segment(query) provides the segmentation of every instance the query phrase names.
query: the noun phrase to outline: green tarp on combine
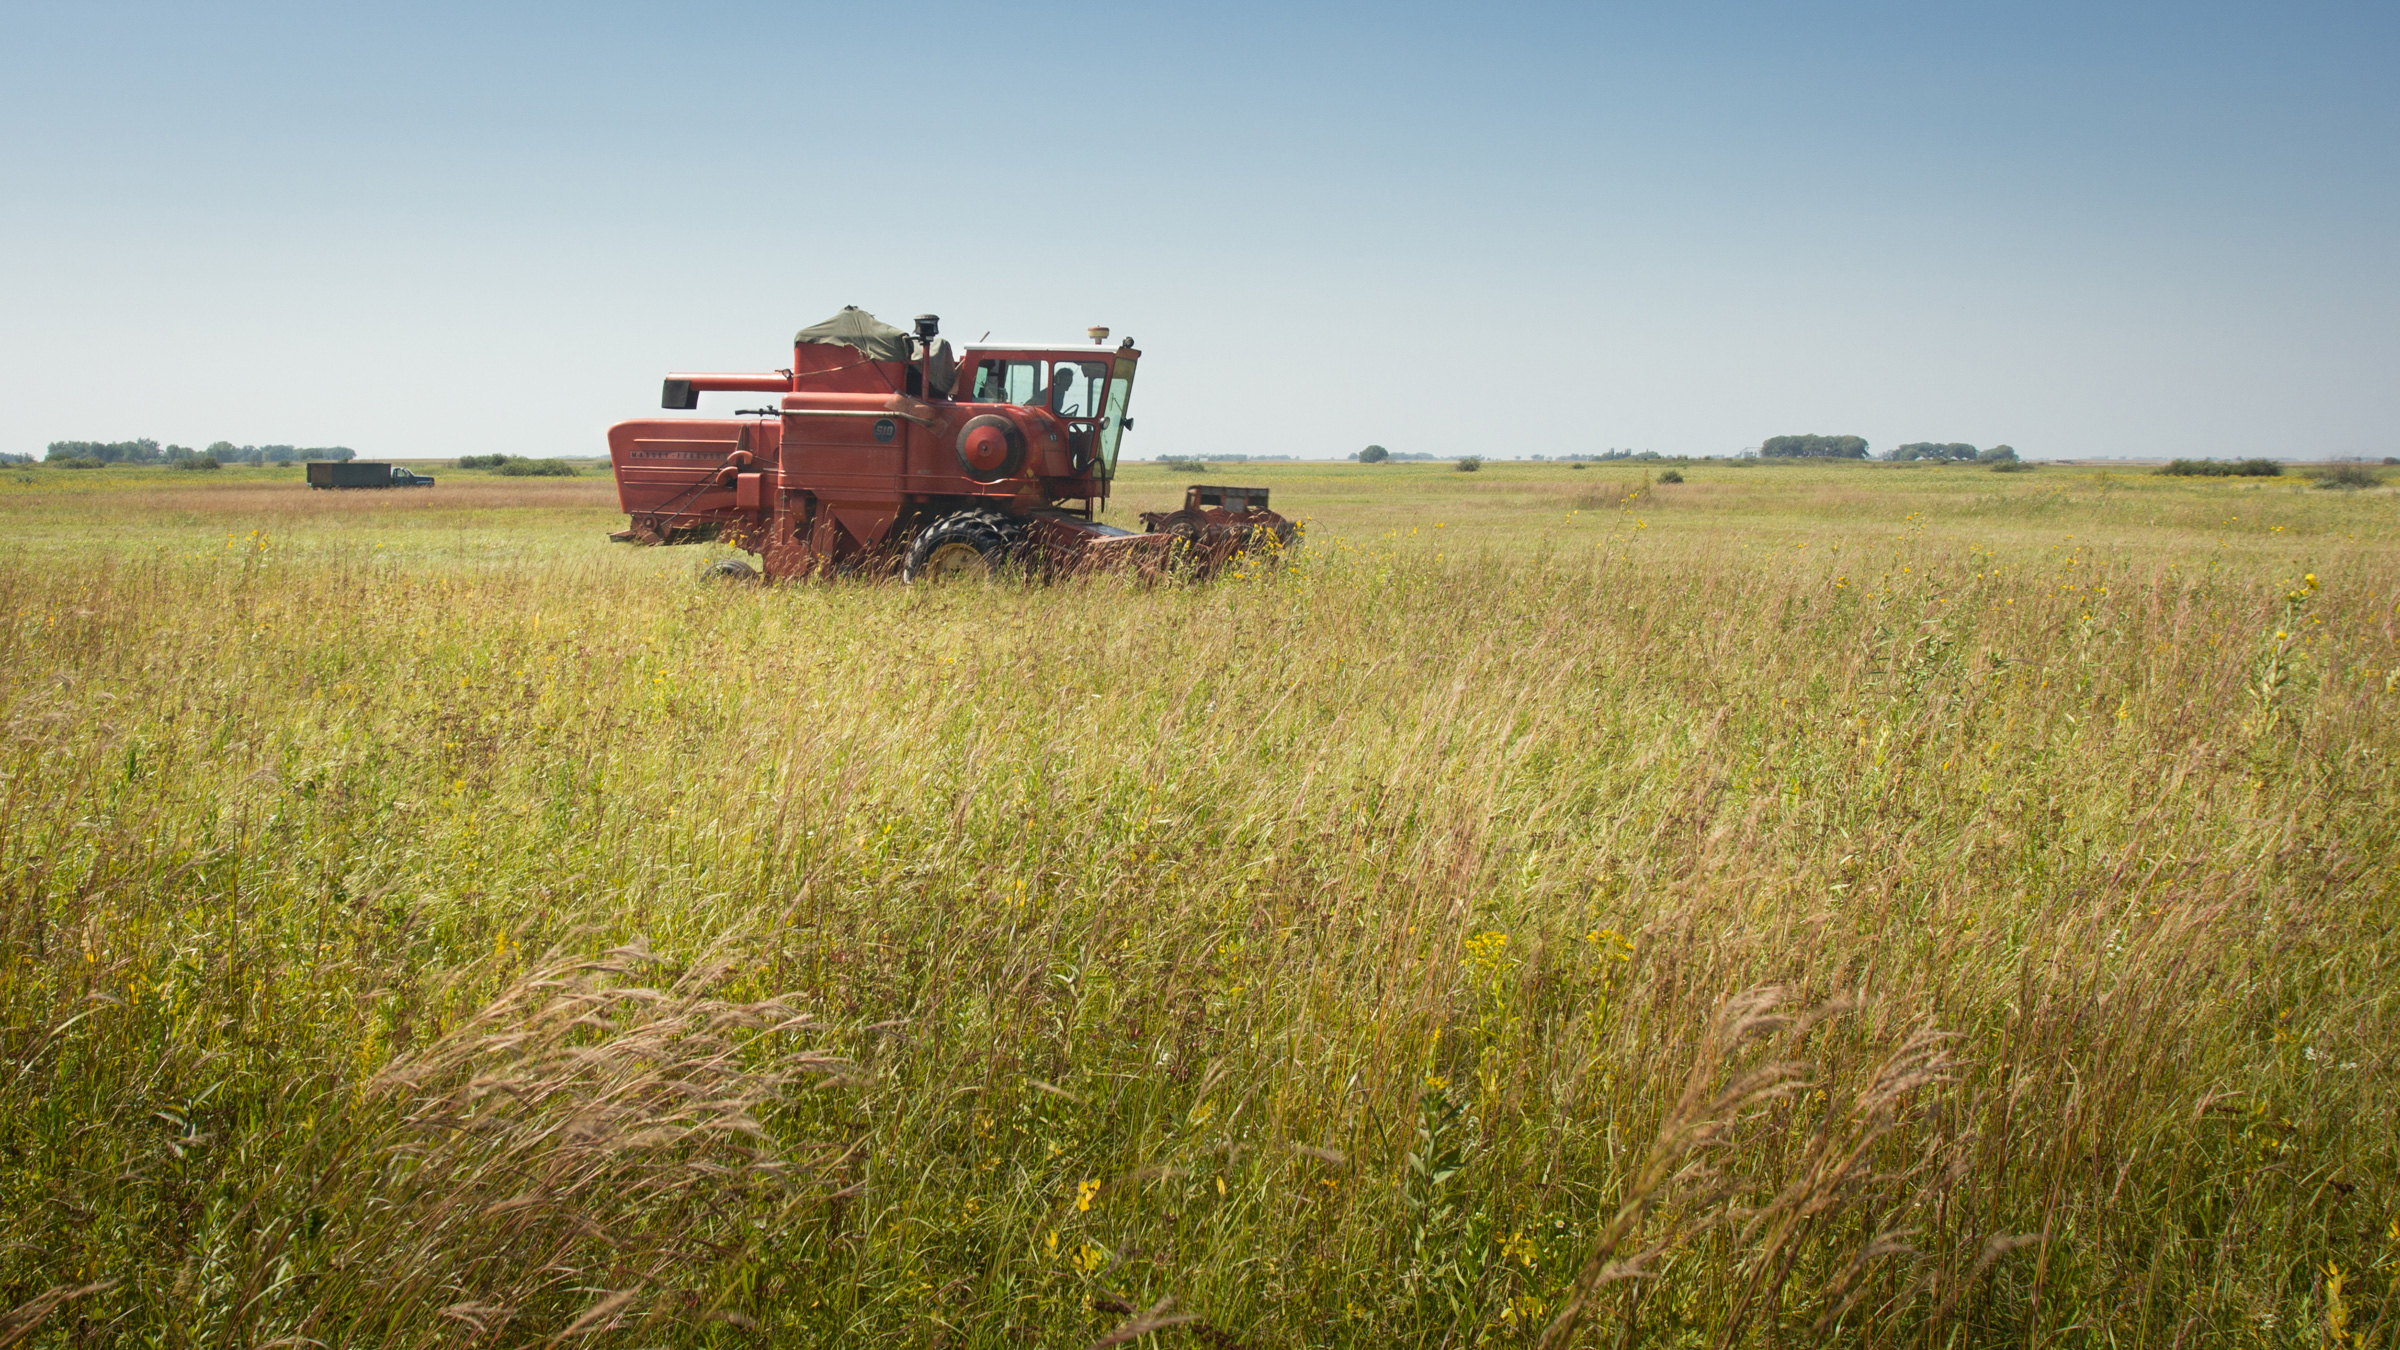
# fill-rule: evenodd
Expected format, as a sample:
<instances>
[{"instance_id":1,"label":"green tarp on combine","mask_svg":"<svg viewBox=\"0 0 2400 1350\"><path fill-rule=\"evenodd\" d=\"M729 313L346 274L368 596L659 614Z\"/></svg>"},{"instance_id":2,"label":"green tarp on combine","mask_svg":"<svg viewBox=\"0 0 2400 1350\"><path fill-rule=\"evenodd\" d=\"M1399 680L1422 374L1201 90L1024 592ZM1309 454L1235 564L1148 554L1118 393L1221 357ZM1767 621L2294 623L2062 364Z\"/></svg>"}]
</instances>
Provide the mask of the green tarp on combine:
<instances>
[{"instance_id":1,"label":"green tarp on combine","mask_svg":"<svg viewBox=\"0 0 2400 1350\"><path fill-rule=\"evenodd\" d=\"M873 315L854 306L847 306L827 320L800 330L795 337L795 343L837 344L850 346L871 360L896 361L910 359L910 335L877 319Z\"/></svg>"}]
</instances>

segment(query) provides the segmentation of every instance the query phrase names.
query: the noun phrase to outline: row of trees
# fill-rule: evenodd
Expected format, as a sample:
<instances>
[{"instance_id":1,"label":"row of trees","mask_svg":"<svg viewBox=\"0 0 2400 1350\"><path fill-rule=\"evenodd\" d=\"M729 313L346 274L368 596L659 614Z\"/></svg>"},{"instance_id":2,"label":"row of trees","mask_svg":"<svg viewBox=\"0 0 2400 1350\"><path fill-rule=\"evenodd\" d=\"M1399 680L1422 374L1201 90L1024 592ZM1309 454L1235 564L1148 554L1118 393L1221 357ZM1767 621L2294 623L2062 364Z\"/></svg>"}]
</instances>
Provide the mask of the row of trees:
<instances>
[{"instance_id":1,"label":"row of trees","mask_svg":"<svg viewBox=\"0 0 2400 1350\"><path fill-rule=\"evenodd\" d=\"M1886 461L1901 462L1927 460L1935 461L1992 463L2015 462L2019 458L2013 447L2003 444L1981 449L1966 443L1938 443L1921 442L1899 445L1882 456Z\"/></svg>"},{"instance_id":2,"label":"row of trees","mask_svg":"<svg viewBox=\"0 0 2400 1350\"><path fill-rule=\"evenodd\" d=\"M311 461L347 462L357 457L355 450L343 446L300 448L287 445L252 446L235 446L228 442L219 441L209 446L204 453L222 463L287 463Z\"/></svg>"},{"instance_id":3,"label":"row of trees","mask_svg":"<svg viewBox=\"0 0 2400 1350\"><path fill-rule=\"evenodd\" d=\"M1864 459L1869 457L1869 443L1860 436L1803 434L1769 437L1759 449L1761 458L1799 458ZM2012 446L2000 445L1982 449L1967 443L1912 442L1900 445L1882 455L1886 461L1903 462L1920 460L1993 463L2016 462L2019 456Z\"/></svg>"},{"instance_id":4,"label":"row of trees","mask_svg":"<svg viewBox=\"0 0 2400 1350\"><path fill-rule=\"evenodd\" d=\"M1428 453L1395 453L1380 445L1370 445L1348 457L1364 464L1404 461L1433 461L1441 457ZM1561 455L1555 458L1561 462L1598 462L1629 459L1658 460L1662 458L1656 451L1635 451L1628 449L1612 449L1603 453ZM1551 456L1537 454L1530 456L1533 461L1549 461ZM1470 456L1480 467L1482 456Z\"/></svg>"},{"instance_id":5,"label":"row of trees","mask_svg":"<svg viewBox=\"0 0 2400 1350\"><path fill-rule=\"evenodd\" d=\"M1865 459L1868 454L1868 444L1863 438L1853 435L1781 435L1768 438L1760 448L1761 458L1800 458Z\"/></svg>"},{"instance_id":6,"label":"row of trees","mask_svg":"<svg viewBox=\"0 0 2400 1350\"><path fill-rule=\"evenodd\" d=\"M2283 475L2283 467L2279 462L2264 458L2252 458L2238 461L2175 459L2154 471L2158 474L2172 476L2232 477L2274 477Z\"/></svg>"},{"instance_id":7,"label":"row of trees","mask_svg":"<svg viewBox=\"0 0 2400 1350\"><path fill-rule=\"evenodd\" d=\"M350 461L357 454L346 446L300 448L289 445L251 446L219 441L198 452L181 445L162 445L151 438L120 442L56 441L47 446L46 462L84 464L174 464L205 458L221 463L288 463L310 461Z\"/></svg>"},{"instance_id":8,"label":"row of trees","mask_svg":"<svg viewBox=\"0 0 2400 1350\"><path fill-rule=\"evenodd\" d=\"M500 476L523 477L576 477L579 473L574 465L561 458L536 459L502 453L460 456L454 463L461 469L488 468Z\"/></svg>"},{"instance_id":9,"label":"row of trees","mask_svg":"<svg viewBox=\"0 0 2400 1350\"><path fill-rule=\"evenodd\" d=\"M108 443L85 441L60 441L48 443L46 459L52 462L144 463L170 462L191 456L194 452L183 446L161 446L156 440L146 439Z\"/></svg>"}]
</instances>

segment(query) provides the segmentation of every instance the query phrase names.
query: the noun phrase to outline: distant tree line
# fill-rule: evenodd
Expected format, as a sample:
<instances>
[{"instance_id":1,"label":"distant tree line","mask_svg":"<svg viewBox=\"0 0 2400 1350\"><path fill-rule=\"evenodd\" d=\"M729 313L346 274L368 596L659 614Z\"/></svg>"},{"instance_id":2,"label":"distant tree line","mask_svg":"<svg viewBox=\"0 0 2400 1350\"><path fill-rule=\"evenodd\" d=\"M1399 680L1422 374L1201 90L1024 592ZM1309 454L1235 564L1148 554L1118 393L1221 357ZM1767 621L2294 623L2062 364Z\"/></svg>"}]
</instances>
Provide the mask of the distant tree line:
<instances>
[{"instance_id":1,"label":"distant tree line","mask_svg":"<svg viewBox=\"0 0 2400 1350\"><path fill-rule=\"evenodd\" d=\"M1943 443L1917 442L1899 445L1880 456L1887 461L1900 462L1924 460L1947 461L1972 461L1978 456L1978 447L1967 443Z\"/></svg>"},{"instance_id":2,"label":"distant tree line","mask_svg":"<svg viewBox=\"0 0 2400 1350\"><path fill-rule=\"evenodd\" d=\"M60 441L48 444L45 462L76 465L181 463L206 458L218 463L284 463L308 461L350 461L357 453L348 447L238 446L222 440L200 452L181 445L163 445L149 438L120 442Z\"/></svg>"},{"instance_id":3,"label":"distant tree line","mask_svg":"<svg viewBox=\"0 0 2400 1350\"><path fill-rule=\"evenodd\" d=\"M228 442L222 441L210 444L205 453L223 463L243 463L250 464L319 461L347 462L356 458L356 452L348 447L335 446L331 447L299 448L288 445L236 446Z\"/></svg>"},{"instance_id":4,"label":"distant tree line","mask_svg":"<svg viewBox=\"0 0 2400 1350\"><path fill-rule=\"evenodd\" d=\"M486 468L501 476L524 477L576 477L578 472L573 465L560 458L534 459L522 456L495 453L488 455L469 455L459 457L455 462L457 467L464 469Z\"/></svg>"},{"instance_id":5,"label":"distant tree line","mask_svg":"<svg viewBox=\"0 0 2400 1350\"><path fill-rule=\"evenodd\" d=\"M194 453L186 447L172 445L163 447L155 440L145 439L108 443L85 441L58 441L47 444L46 460L50 462L128 463L161 463L189 457Z\"/></svg>"},{"instance_id":6,"label":"distant tree line","mask_svg":"<svg viewBox=\"0 0 2400 1350\"><path fill-rule=\"evenodd\" d=\"M1853 435L1830 436L1808 434L1804 435L1781 435L1768 438L1760 448L1761 458L1798 458L1865 459L1868 454L1868 444L1863 438Z\"/></svg>"},{"instance_id":7,"label":"distant tree line","mask_svg":"<svg viewBox=\"0 0 2400 1350\"><path fill-rule=\"evenodd\" d=\"M2279 462L2262 457L2236 461L2176 459L2155 471L2159 474L2173 476L2272 477L2283 475L2283 467Z\"/></svg>"},{"instance_id":8,"label":"distant tree line","mask_svg":"<svg viewBox=\"0 0 2400 1350\"><path fill-rule=\"evenodd\" d=\"M1604 452L1567 454L1556 456L1533 454L1528 457L1531 461L1550 462L1600 462L1620 460L1637 460L1654 461L1671 458L1681 462L1686 456L1662 456L1657 452L1648 450L1640 451L1613 448ZM1370 445L1348 457L1364 464L1404 461L1432 461L1442 457L1429 453L1412 453L1392 452L1380 445ZM1469 456L1481 464L1482 456Z\"/></svg>"},{"instance_id":9,"label":"distant tree line","mask_svg":"<svg viewBox=\"0 0 2400 1350\"><path fill-rule=\"evenodd\" d=\"M1991 463L2014 462L2019 458L2013 447L2003 444L1980 450L1972 444L1919 442L1903 444L1885 453L1881 458L1894 462L1929 460L1934 461Z\"/></svg>"}]
</instances>

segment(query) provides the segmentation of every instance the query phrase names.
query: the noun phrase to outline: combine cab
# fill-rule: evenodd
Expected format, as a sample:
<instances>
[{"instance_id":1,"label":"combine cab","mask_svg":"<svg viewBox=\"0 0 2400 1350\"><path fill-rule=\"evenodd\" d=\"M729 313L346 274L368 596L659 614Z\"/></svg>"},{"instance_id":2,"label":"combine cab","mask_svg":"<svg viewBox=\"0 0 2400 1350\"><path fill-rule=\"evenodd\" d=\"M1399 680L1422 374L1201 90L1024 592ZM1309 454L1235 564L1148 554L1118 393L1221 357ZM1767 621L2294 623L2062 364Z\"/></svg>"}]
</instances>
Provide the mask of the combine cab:
<instances>
[{"instance_id":1,"label":"combine cab","mask_svg":"<svg viewBox=\"0 0 2400 1350\"><path fill-rule=\"evenodd\" d=\"M769 578L896 568L905 580L991 572L1010 565L1050 573L1102 566L1209 571L1247 548L1290 546L1297 532L1268 508L1264 489L1192 487L1181 511L1145 514L1140 535L1098 523L1095 512L1108 498L1140 354L1129 338L1108 349L1106 328L1090 329L1092 345L977 345L955 355L931 315L919 316L911 335L850 307L796 336L791 368L760 374L679 373L665 379L663 407L688 412L706 390L777 395L772 404L725 419L663 418L618 423L607 437L627 529L611 537L650 545L726 539L759 556Z\"/></svg>"}]
</instances>

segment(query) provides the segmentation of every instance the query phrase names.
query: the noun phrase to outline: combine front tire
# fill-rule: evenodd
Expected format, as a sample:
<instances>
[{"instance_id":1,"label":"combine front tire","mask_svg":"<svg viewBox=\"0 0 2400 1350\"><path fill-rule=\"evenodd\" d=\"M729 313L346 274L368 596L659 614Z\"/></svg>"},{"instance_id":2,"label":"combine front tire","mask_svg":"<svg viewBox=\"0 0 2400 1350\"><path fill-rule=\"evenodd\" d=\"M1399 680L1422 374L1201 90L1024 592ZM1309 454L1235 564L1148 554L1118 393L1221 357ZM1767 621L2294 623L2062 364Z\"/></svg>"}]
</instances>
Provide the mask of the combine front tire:
<instances>
[{"instance_id":1,"label":"combine front tire","mask_svg":"<svg viewBox=\"0 0 2400 1350\"><path fill-rule=\"evenodd\" d=\"M903 564L902 579L906 584L964 579L987 579L1022 561L1026 552L1026 531L1020 523L995 513L977 511L959 513L936 521L916 537Z\"/></svg>"}]
</instances>

